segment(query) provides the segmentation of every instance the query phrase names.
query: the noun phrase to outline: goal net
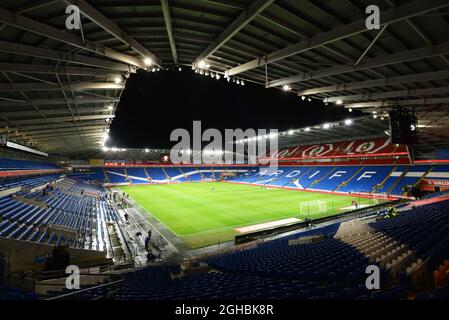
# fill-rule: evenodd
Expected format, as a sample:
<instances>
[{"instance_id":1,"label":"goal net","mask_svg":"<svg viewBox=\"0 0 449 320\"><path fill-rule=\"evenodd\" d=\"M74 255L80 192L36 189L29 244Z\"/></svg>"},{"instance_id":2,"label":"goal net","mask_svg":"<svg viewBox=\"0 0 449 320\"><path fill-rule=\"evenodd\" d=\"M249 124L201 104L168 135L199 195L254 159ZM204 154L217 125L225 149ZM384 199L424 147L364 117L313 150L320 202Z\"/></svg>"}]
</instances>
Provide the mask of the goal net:
<instances>
[{"instance_id":1,"label":"goal net","mask_svg":"<svg viewBox=\"0 0 449 320\"><path fill-rule=\"evenodd\" d=\"M328 208L327 201L321 200L316 200L312 201L302 202L300 204L300 213L302 216L309 217L313 220L313 216L318 214L325 213L327 212Z\"/></svg>"},{"instance_id":2,"label":"goal net","mask_svg":"<svg viewBox=\"0 0 449 320\"><path fill-rule=\"evenodd\" d=\"M387 202L389 198L388 197L388 193L384 192L386 193L381 193L377 194L375 198L374 199L374 203L380 204L381 203Z\"/></svg>"}]
</instances>

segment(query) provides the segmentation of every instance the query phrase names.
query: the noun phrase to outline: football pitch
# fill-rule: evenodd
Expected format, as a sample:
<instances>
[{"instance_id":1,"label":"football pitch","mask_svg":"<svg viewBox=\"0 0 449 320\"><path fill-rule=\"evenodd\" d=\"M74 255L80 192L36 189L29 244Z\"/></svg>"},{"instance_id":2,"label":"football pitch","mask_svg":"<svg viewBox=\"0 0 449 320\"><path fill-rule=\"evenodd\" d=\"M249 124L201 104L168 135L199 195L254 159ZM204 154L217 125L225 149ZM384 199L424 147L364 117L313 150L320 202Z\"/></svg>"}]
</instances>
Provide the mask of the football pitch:
<instances>
[{"instance_id":1,"label":"football pitch","mask_svg":"<svg viewBox=\"0 0 449 320\"><path fill-rule=\"evenodd\" d=\"M337 214L354 209L351 204L353 199L363 206L374 204L376 200L341 195L317 193L284 189L267 189L262 187L220 182L204 182L200 183L190 183L155 185L127 186L118 187L121 191L129 194L131 198L178 236L191 248L196 248L231 240L238 233L235 229L241 227L254 225L289 218L295 218L302 220L307 218L316 219Z\"/></svg>"}]
</instances>

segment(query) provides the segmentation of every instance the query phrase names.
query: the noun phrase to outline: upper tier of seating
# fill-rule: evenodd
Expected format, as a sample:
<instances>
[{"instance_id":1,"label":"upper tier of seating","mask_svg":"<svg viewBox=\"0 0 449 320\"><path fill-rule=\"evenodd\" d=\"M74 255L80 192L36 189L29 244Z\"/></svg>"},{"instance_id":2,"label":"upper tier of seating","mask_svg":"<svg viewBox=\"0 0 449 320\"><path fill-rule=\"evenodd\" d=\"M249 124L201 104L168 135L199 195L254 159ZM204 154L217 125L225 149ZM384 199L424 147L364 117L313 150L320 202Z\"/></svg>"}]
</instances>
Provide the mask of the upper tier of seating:
<instances>
[{"instance_id":1,"label":"upper tier of seating","mask_svg":"<svg viewBox=\"0 0 449 320\"><path fill-rule=\"evenodd\" d=\"M61 169L56 165L51 163L45 162L35 161L10 159L0 158L0 171L21 170L40 170L57 169Z\"/></svg>"}]
</instances>

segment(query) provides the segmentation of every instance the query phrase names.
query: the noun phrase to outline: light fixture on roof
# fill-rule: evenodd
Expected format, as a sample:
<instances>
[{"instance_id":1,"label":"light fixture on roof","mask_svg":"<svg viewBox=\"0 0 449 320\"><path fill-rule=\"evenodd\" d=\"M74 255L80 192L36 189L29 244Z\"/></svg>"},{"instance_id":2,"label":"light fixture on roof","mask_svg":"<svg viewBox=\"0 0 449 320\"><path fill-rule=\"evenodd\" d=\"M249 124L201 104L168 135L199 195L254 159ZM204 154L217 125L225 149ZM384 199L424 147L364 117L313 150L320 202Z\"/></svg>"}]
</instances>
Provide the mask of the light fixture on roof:
<instances>
[{"instance_id":1,"label":"light fixture on roof","mask_svg":"<svg viewBox=\"0 0 449 320\"><path fill-rule=\"evenodd\" d=\"M145 153L149 153L151 151L149 149L145 149Z\"/></svg>"},{"instance_id":2,"label":"light fixture on roof","mask_svg":"<svg viewBox=\"0 0 449 320\"><path fill-rule=\"evenodd\" d=\"M107 108L110 112L111 111L113 110L113 105L108 105Z\"/></svg>"},{"instance_id":3,"label":"light fixture on roof","mask_svg":"<svg viewBox=\"0 0 449 320\"><path fill-rule=\"evenodd\" d=\"M290 91L291 89L291 87L287 85L283 85L282 89L285 91Z\"/></svg>"},{"instance_id":4,"label":"light fixture on roof","mask_svg":"<svg viewBox=\"0 0 449 320\"><path fill-rule=\"evenodd\" d=\"M236 84L240 84L240 82L237 78L236 83Z\"/></svg>"},{"instance_id":5,"label":"light fixture on roof","mask_svg":"<svg viewBox=\"0 0 449 320\"><path fill-rule=\"evenodd\" d=\"M294 130L289 130L288 133L289 135L293 135L294 134Z\"/></svg>"},{"instance_id":6,"label":"light fixture on roof","mask_svg":"<svg viewBox=\"0 0 449 320\"><path fill-rule=\"evenodd\" d=\"M151 66L153 64L153 60L152 59L147 57L147 58L144 59L144 64L147 66Z\"/></svg>"},{"instance_id":7,"label":"light fixture on roof","mask_svg":"<svg viewBox=\"0 0 449 320\"><path fill-rule=\"evenodd\" d=\"M307 126L304 130L307 132L311 131L310 130L309 126L308 128Z\"/></svg>"},{"instance_id":8,"label":"light fixture on roof","mask_svg":"<svg viewBox=\"0 0 449 320\"><path fill-rule=\"evenodd\" d=\"M182 71L182 68L180 67L178 67L178 71L182 72L180 71Z\"/></svg>"},{"instance_id":9,"label":"light fixture on roof","mask_svg":"<svg viewBox=\"0 0 449 320\"><path fill-rule=\"evenodd\" d=\"M373 116L374 120L375 119L377 118L377 114L374 113Z\"/></svg>"},{"instance_id":10,"label":"light fixture on roof","mask_svg":"<svg viewBox=\"0 0 449 320\"><path fill-rule=\"evenodd\" d=\"M307 102L311 102L312 101L311 98L306 99L309 101Z\"/></svg>"},{"instance_id":11,"label":"light fixture on roof","mask_svg":"<svg viewBox=\"0 0 449 320\"><path fill-rule=\"evenodd\" d=\"M201 60L200 62L199 60L198 67L204 69L206 66L206 64L204 60Z\"/></svg>"},{"instance_id":12,"label":"light fixture on roof","mask_svg":"<svg viewBox=\"0 0 449 320\"><path fill-rule=\"evenodd\" d=\"M303 101L307 98L303 95L302 94L301 98Z\"/></svg>"},{"instance_id":13,"label":"light fixture on roof","mask_svg":"<svg viewBox=\"0 0 449 320\"><path fill-rule=\"evenodd\" d=\"M344 121L345 125L349 125L348 126L352 124L353 122L353 120L351 119L347 119Z\"/></svg>"},{"instance_id":14,"label":"light fixture on roof","mask_svg":"<svg viewBox=\"0 0 449 320\"><path fill-rule=\"evenodd\" d=\"M324 125L323 123L323 129L329 129L330 128L330 124L329 123L325 123Z\"/></svg>"},{"instance_id":15,"label":"light fixture on roof","mask_svg":"<svg viewBox=\"0 0 449 320\"><path fill-rule=\"evenodd\" d=\"M117 84L123 83L122 82L123 80L121 76L118 76L114 78L114 82Z\"/></svg>"},{"instance_id":16,"label":"light fixture on roof","mask_svg":"<svg viewBox=\"0 0 449 320\"><path fill-rule=\"evenodd\" d=\"M241 84L243 87L245 84L245 83L242 79Z\"/></svg>"},{"instance_id":17,"label":"light fixture on roof","mask_svg":"<svg viewBox=\"0 0 449 320\"><path fill-rule=\"evenodd\" d=\"M338 105L342 105L343 103L343 101L341 100L337 100L336 103Z\"/></svg>"},{"instance_id":18,"label":"light fixture on roof","mask_svg":"<svg viewBox=\"0 0 449 320\"><path fill-rule=\"evenodd\" d=\"M215 78L217 79L215 80L219 80L221 77L221 75L217 73Z\"/></svg>"},{"instance_id":19,"label":"light fixture on roof","mask_svg":"<svg viewBox=\"0 0 449 320\"><path fill-rule=\"evenodd\" d=\"M351 108L349 108L348 111L351 112L354 110Z\"/></svg>"}]
</instances>

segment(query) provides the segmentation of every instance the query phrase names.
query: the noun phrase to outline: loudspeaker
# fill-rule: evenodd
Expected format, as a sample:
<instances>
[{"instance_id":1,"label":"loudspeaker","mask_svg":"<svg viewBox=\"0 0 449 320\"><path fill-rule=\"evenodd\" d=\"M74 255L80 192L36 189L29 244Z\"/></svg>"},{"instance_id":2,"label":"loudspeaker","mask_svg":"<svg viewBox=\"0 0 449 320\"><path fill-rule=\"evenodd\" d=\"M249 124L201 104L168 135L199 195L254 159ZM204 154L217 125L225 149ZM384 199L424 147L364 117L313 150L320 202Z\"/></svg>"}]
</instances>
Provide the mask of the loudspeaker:
<instances>
[{"instance_id":1,"label":"loudspeaker","mask_svg":"<svg viewBox=\"0 0 449 320\"><path fill-rule=\"evenodd\" d=\"M413 145L419 143L419 137L417 123L417 119L416 115L412 112L402 107L396 106L389 113L390 128L392 143L397 144Z\"/></svg>"}]
</instances>

